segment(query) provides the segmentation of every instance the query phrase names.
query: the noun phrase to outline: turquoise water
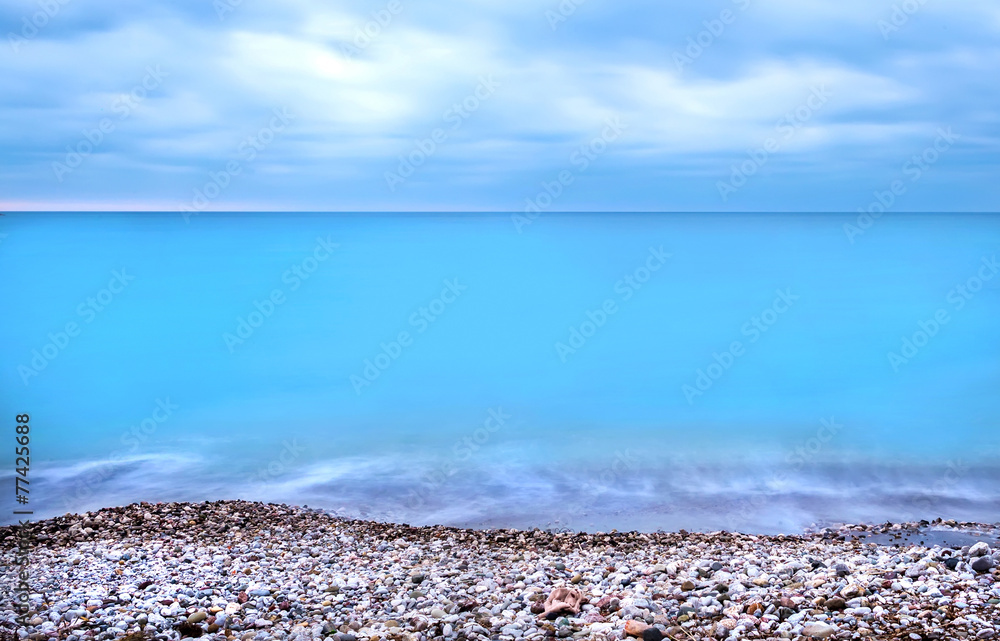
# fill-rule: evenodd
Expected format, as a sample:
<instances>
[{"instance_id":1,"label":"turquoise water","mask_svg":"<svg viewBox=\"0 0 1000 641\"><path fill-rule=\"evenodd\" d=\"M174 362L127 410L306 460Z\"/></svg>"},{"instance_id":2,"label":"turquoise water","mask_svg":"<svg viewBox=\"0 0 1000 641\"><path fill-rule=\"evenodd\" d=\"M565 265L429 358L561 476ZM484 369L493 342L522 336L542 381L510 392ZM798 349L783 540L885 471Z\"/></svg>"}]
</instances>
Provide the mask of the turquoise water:
<instances>
[{"instance_id":1,"label":"turquoise water","mask_svg":"<svg viewBox=\"0 0 1000 641\"><path fill-rule=\"evenodd\" d=\"M27 215L0 217L0 368L2 416L31 413L32 507L42 516L140 500L244 498L320 506L358 517L477 526L795 531L814 522L949 517L985 521L999 520L1000 282L994 262L1000 248L1000 217L964 215L885 216L851 239L844 229L857 215L699 215L547 214L521 227L506 214L264 215ZM13 489L1 499L4 520L12 507ZM13 455L1 475L12 486Z\"/></svg>"}]
</instances>

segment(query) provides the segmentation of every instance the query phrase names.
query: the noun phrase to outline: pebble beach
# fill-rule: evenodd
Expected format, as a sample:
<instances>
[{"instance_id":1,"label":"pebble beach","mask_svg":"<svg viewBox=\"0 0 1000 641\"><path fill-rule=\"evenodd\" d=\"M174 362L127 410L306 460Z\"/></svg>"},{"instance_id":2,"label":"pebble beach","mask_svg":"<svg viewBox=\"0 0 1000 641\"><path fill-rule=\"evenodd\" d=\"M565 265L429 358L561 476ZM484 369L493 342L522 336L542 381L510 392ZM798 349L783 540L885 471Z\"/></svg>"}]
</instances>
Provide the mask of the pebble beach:
<instances>
[{"instance_id":1,"label":"pebble beach","mask_svg":"<svg viewBox=\"0 0 1000 641\"><path fill-rule=\"evenodd\" d=\"M141 503L32 523L27 614L16 604L15 580L5 580L0 595L0 639L88 641L199 638L209 641L252 640L410 641L476 639L540 641L547 638L676 640L707 639L994 639L1000 635L1000 552L996 547L999 526L949 521L829 527L796 535L765 536L728 533L548 532L540 530L468 530L441 526L423 527L345 519L314 508L236 501L198 503ZM8 578L18 558L18 527L0 527L0 551ZM579 597L579 607L545 614L545 602L557 587Z\"/></svg>"}]
</instances>

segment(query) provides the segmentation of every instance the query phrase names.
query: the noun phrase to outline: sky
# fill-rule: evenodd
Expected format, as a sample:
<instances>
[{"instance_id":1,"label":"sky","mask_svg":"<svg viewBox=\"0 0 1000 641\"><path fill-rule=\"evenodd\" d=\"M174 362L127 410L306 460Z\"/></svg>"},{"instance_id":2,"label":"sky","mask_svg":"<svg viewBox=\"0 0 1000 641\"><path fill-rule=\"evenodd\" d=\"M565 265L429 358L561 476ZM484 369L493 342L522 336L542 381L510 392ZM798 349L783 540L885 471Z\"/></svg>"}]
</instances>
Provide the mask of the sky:
<instances>
[{"instance_id":1,"label":"sky","mask_svg":"<svg viewBox=\"0 0 1000 641\"><path fill-rule=\"evenodd\" d=\"M1000 8L994 0L729 0L694 3L594 0L472 0L343 2L232 0L123 3L100 0L1 0L0 210L565 211L878 211L995 211L1000 193L996 70L1000 64Z\"/></svg>"}]
</instances>

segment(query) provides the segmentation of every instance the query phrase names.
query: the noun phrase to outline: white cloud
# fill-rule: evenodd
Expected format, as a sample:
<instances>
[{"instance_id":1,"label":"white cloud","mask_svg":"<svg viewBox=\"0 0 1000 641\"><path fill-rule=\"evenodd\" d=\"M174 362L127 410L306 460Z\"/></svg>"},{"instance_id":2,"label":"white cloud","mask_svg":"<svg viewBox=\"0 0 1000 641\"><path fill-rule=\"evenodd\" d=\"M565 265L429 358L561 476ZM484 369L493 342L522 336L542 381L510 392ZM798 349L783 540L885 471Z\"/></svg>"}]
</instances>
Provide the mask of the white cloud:
<instances>
[{"instance_id":1,"label":"white cloud","mask_svg":"<svg viewBox=\"0 0 1000 641\"><path fill-rule=\"evenodd\" d=\"M5 120L0 126L0 144L17 147L27 130L37 134L8 174L51 184L50 162L80 137L81 128L95 126L114 100L141 80L145 66L161 64L170 77L117 129L89 168L111 178L123 168L201 175L234 153L239 142L265 124L273 108L286 107L296 115L295 123L253 169L272 175L305 165L335 180L356 180L382 163L388 166L441 123L446 110L474 90L481 76L495 76L501 87L446 143L436 160L460 164L459 173L488 168L490 177L562 163L573 146L597 136L608 117L619 117L629 128L612 155L652 167L689 158L725 157L763 143L782 116L803 104L813 87L825 86L832 96L782 148L787 152L806 154L877 145L907 149L932 126L951 123L972 111L981 124L995 91L982 88L977 102L955 90L964 84L984 87L983 72L994 67L998 52L957 37L926 52L888 46L869 27L891 4L844 0L757 0L747 11L744 31L731 30L697 66L677 73L669 55L676 43L651 42L649 33L620 33L621 48L607 49L614 24L597 32L583 30L586 15L575 15L552 36L542 15L553 2L479 0L475 5L488 18L461 29L447 21L432 26L426 16L447 13L447 8L420 10L408 4L357 57L345 56L340 47L371 19L372 5L356 12L295 0L271 18L255 11L274 10L245 4L224 23L203 22L179 15L120 19L105 31L81 31L70 38L32 40L21 56L0 56L0 71L7 80ZM821 45L834 21L855 21L853 36L865 38L870 47L851 54ZM962 19L983 15L1000 24L1000 10L986 2L961 2ZM520 45L524 23L538 28L546 40ZM810 46L781 52L790 33ZM621 8L591 0L587 8L599 13ZM752 41L741 40L750 28L762 30ZM925 10L944 11L931 1Z\"/></svg>"}]
</instances>

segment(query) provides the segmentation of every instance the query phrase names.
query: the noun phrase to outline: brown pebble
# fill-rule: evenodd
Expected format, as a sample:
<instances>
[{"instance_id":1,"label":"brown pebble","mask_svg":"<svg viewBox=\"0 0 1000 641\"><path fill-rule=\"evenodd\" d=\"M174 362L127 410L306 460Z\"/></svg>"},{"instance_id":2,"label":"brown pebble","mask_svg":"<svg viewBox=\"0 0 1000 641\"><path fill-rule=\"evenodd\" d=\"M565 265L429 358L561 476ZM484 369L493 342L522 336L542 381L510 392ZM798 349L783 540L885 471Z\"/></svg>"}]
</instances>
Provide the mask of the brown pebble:
<instances>
[{"instance_id":1,"label":"brown pebble","mask_svg":"<svg viewBox=\"0 0 1000 641\"><path fill-rule=\"evenodd\" d=\"M627 620L625 627L625 635L636 637L641 637L644 631L650 627L647 624L636 620Z\"/></svg>"}]
</instances>

